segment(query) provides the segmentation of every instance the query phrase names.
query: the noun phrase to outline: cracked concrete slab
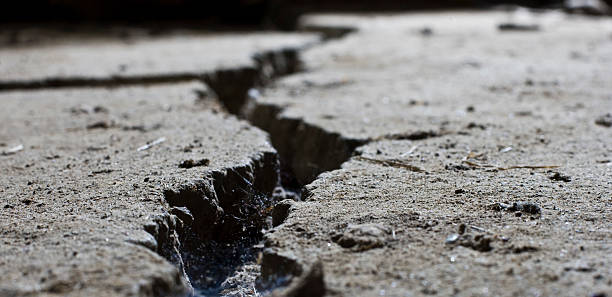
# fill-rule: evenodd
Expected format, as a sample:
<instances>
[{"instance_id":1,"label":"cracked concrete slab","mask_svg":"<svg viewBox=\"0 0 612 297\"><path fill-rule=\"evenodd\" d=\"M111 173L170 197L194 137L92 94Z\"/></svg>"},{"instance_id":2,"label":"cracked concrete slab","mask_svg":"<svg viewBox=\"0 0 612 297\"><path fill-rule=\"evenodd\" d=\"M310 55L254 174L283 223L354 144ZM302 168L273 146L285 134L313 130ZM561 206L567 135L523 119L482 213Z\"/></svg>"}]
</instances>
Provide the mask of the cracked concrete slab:
<instances>
[{"instance_id":1,"label":"cracked concrete slab","mask_svg":"<svg viewBox=\"0 0 612 297\"><path fill-rule=\"evenodd\" d=\"M590 96L607 98L610 94L606 87L610 61L612 22L608 19L592 19L555 13L531 15L527 20L540 24L542 29L536 32L502 32L497 29L498 24L514 19L511 14L498 12L448 12L440 13L385 16L316 16L304 19L307 25L338 27L353 26L359 30L347 36L304 51L302 55L306 71L282 78L255 100L249 116L252 122L270 132L275 146L288 157L302 183L312 180L318 173L338 167L342 160L346 160L357 144L380 139L419 139L456 132L471 123L490 125L524 115L528 117L557 116L550 108L557 110L570 109L577 103L571 100ZM330 167L330 160L326 160L328 150L338 150L343 156ZM309 147L311 142L319 142L318 147ZM534 102L541 102L537 109L532 109ZM336 142L347 146L339 150ZM432 34L422 34L425 27ZM281 129L277 123L287 122ZM507 108L497 108L501 104Z\"/></svg>"},{"instance_id":2,"label":"cracked concrete slab","mask_svg":"<svg viewBox=\"0 0 612 297\"><path fill-rule=\"evenodd\" d=\"M54 34L60 36L50 41L46 40L29 45L8 46L0 48L0 89L29 88L41 86L81 85L184 80L213 76L217 71L230 70L255 70L258 66L254 56L271 51L300 48L317 42L320 38L315 34L277 33L272 32L234 33L213 33L205 34L197 33L173 34L156 37L142 34L123 35L111 32L91 38L85 38L78 34Z\"/></svg>"},{"instance_id":3,"label":"cracked concrete slab","mask_svg":"<svg viewBox=\"0 0 612 297\"><path fill-rule=\"evenodd\" d=\"M188 226L205 239L228 238L261 227L254 221L252 226L239 222L259 213L266 203L258 200L270 195L278 180L278 158L265 133L234 117L220 112L221 108L216 101L198 96L207 89L200 82L106 89L100 88L7 92L0 94L1 109L0 150L5 152L0 158L0 217L0 265L3 277L0 282L0 296L160 296L185 295L190 288L184 276L179 232ZM179 212L171 211L170 206L182 207L192 212L192 222ZM259 196L238 193L255 191ZM19 145L21 150L10 150Z\"/></svg>"},{"instance_id":4,"label":"cracked concrete slab","mask_svg":"<svg viewBox=\"0 0 612 297\"><path fill-rule=\"evenodd\" d=\"M501 32L497 26L513 16L494 12L452 12L420 14L367 16L316 16L306 20L321 26L356 26L357 32L304 52L305 72L285 77L253 101L252 122L270 132L274 143L302 181L314 181L303 189L303 201L290 205L286 221L266 234L262 267L263 279L277 280L296 275L290 287L302 282L308 269L322 265L323 283L314 280L313 285L325 287L324 296L606 296L612 293L610 214L612 130L596 121L612 109L612 96L606 78L611 77L612 23L609 19L587 18L551 13L530 15L529 21L540 25L540 32ZM325 153L332 147L344 151L347 161L336 159L342 168L316 176L331 167Z\"/></svg>"}]
</instances>

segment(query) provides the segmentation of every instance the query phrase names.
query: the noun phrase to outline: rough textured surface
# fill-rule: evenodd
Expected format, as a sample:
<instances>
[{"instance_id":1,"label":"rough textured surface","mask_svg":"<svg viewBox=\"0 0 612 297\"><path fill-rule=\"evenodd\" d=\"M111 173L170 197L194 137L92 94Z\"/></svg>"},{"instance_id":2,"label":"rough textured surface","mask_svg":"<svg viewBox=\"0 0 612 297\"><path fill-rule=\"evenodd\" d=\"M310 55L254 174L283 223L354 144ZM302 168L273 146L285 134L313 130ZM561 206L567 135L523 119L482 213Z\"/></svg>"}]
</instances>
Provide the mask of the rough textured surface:
<instances>
[{"instance_id":1,"label":"rough textured surface","mask_svg":"<svg viewBox=\"0 0 612 297\"><path fill-rule=\"evenodd\" d=\"M256 68L254 56L261 53L286 48L298 48L318 41L317 35L303 34L259 33L228 34L178 34L157 38L149 36L139 36L119 38L110 34L104 37L86 39L79 44L75 44L76 38L60 38L32 46L6 47L0 49L0 74L2 85L43 83L47 81L73 80L77 81L134 79L184 77L202 77L220 70L250 68Z\"/></svg>"},{"instance_id":2,"label":"rough textured surface","mask_svg":"<svg viewBox=\"0 0 612 297\"><path fill-rule=\"evenodd\" d=\"M513 116L514 112L531 112L531 117L539 116L539 110L522 110L520 104L536 99L547 102L543 108L573 104L578 102L566 103L569 97L578 100L588 96L608 98L610 92L605 88L608 83L612 24L609 19L594 20L554 13L537 16L514 15L502 13L463 12L385 16L324 16L305 18L306 25L356 27L360 31L305 51L303 55L305 72L283 78L259 97L249 117L257 125L270 132L274 143L281 153L288 156L298 178L303 182L311 181L318 173L338 167L342 160L329 160L340 156L345 160L358 143L379 139L419 139L455 131L478 119L470 116L467 107L471 106L481 115L491 114L492 119L497 117L491 109L505 102L511 102L507 108L496 112L506 117ZM497 25L512 20L526 24L537 23L542 29L536 32L499 32Z\"/></svg>"},{"instance_id":3,"label":"rough textured surface","mask_svg":"<svg viewBox=\"0 0 612 297\"><path fill-rule=\"evenodd\" d=\"M89 40L80 46L62 42L37 49L26 47L13 51L3 47L0 68L7 66L7 77L23 75L27 81L3 85L7 89L74 85L82 89L4 92L0 94L0 295L128 296L183 295L190 290L184 274L190 275L197 294L274 296L610 296L611 286L612 96L609 78L612 77L612 21L552 13L449 12L411 15L306 17L305 27L324 32L329 43L304 51L306 72L285 77L269 89L248 91L251 100L243 105L246 93L258 80L298 70L297 50L252 47L259 38L251 35L205 37L180 34L165 41L138 37L125 44L116 40ZM120 85L202 78L232 113L242 112L251 121L271 134L272 141L300 183L305 184L301 201L283 200L271 209L270 197L279 178L278 158L265 133L226 114L201 83L116 88ZM196 59L200 47L216 48L222 53L209 55L210 61ZM69 53L70 58L50 65L44 53ZM280 199L297 197L294 189L276 189L273 196ZM19 57L32 57L32 65L14 71ZM258 244L263 227L276 226L266 233L262 254ZM122 66L123 58L134 58L135 65ZM275 45L277 35L261 37ZM91 88L92 85L114 86L113 89ZM146 63L152 51L159 59Z\"/></svg>"},{"instance_id":4,"label":"rough textured surface","mask_svg":"<svg viewBox=\"0 0 612 297\"><path fill-rule=\"evenodd\" d=\"M286 77L256 99L251 119L269 132L282 155L288 156L299 179L307 182L329 167L325 154L327 139L335 139L348 158L355 142L370 142L356 149L355 155L338 170L325 173L304 188L303 200L292 206L285 222L267 234L261 274L273 280L293 275L303 275L316 262L322 263L327 296L606 296L612 293L610 195L612 188L612 130L600 124L612 107L612 94L608 85L612 72L612 22L608 19L592 19L553 14L519 16L499 13L444 13L386 16L319 16L305 20L320 26L356 26L358 32L304 52L306 72ZM539 24L539 31L499 31L498 23ZM288 122L294 123L290 129L277 127ZM271 110L269 119L258 115Z\"/></svg>"},{"instance_id":5,"label":"rough textured surface","mask_svg":"<svg viewBox=\"0 0 612 297\"><path fill-rule=\"evenodd\" d=\"M201 83L192 83L111 89L69 89L2 93L0 143L3 154L0 158L1 225L0 262L3 277L0 282L0 296L47 295L84 296L166 296L186 293L189 285L182 276L181 244L177 238L184 228L191 227L204 238L226 240L256 227L237 223L259 213L265 204L255 204L270 195L278 180L278 161L265 133L233 117L219 113L220 107L212 100L198 97L207 90ZM170 216L168 203L178 207L185 206L194 216L190 227L185 210L173 210ZM180 168L187 160L196 160L194 168ZM257 192L259 196L237 193L238 189ZM20 150L10 150L19 145L24 147Z\"/></svg>"}]
</instances>

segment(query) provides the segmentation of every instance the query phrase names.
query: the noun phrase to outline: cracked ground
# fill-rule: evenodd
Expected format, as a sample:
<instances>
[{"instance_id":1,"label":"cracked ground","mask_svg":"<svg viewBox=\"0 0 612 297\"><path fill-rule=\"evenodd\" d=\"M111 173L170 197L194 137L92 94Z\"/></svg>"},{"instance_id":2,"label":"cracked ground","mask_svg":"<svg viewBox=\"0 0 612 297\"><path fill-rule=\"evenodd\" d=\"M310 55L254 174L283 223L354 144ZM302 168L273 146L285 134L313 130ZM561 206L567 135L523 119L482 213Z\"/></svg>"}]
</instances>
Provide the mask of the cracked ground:
<instances>
[{"instance_id":1,"label":"cracked ground","mask_svg":"<svg viewBox=\"0 0 612 297\"><path fill-rule=\"evenodd\" d=\"M398 14L313 14L302 19L302 31L291 33L224 33L178 32L156 35L125 29L83 38L79 32L40 31L15 33L45 37L0 47L0 271L0 296L586 296L611 296L612 286L612 20L546 11L468 11Z\"/></svg>"}]
</instances>

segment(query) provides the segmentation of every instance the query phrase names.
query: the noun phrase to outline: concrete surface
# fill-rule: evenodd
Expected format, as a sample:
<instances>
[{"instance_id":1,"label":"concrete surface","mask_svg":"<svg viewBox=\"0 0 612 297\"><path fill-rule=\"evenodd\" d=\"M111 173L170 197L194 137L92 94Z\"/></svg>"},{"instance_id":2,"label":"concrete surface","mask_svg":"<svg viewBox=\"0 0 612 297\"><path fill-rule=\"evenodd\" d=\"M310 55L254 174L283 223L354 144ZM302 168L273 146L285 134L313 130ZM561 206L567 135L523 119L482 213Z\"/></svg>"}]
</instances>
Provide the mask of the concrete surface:
<instances>
[{"instance_id":1,"label":"concrete surface","mask_svg":"<svg viewBox=\"0 0 612 297\"><path fill-rule=\"evenodd\" d=\"M31 45L21 45L17 47L5 47L0 49L0 84L8 88L12 86L43 84L47 81L71 81L82 82L102 80L152 79L193 78L203 77L224 69L256 68L256 61L252 58L257 54L284 48L298 48L318 41L316 34L267 33L247 33L205 34L187 33L158 37L140 34L122 36L118 33L101 35L96 38L88 38L77 44L83 38L67 37L60 37Z\"/></svg>"},{"instance_id":2,"label":"concrete surface","mask_svg":"<svg viewBox=\"0 0 612 297\"><path fill-rule=\"evenodd\" d=\"M550 13L539 15L511 15L503 13L456 12L385 16L313 16L305 23L318 26L358 27L355 33L303 52L305 72L285 77L253 99L251 113L247 115L255 124L269 131L278 150L290 162L298 179L307 183L302 198L289 209L287 221L266 235L262 267L263 279L282 281L286 275L298 275L283 295L300 296L300 288L324 287L326 296L607 296L612 293L611 224L612 132L603 119L612 108L611 78L612 74L612 22L608 19L593 19ZM499 31L499 23L539 24L539 31ZM339 154L351 159L338 170L316 175L344 162ZM315 278L306 270L322 265L322 272Z\"/></svg>"},{"instance_id":3,"label":"concrete surface","mask_svg":"<svg viewBox=\"0 0 612 297\"><path fill-rule=\"evenodd\" d=\"M394 15L323 15L306 17L303 26L339 37L311 47L312 35L240 35L208 36L182 35L133 41L92 40L80 45L62 42L41 47L1 48L4 90L0 95L0 183L1 187L0 296L160 296L189 294L193 283L197 294L231 296L610 296L612 292L611 227L612 123L612 20L548 12L535 14L520 10L513 13L491 12L447 12ZM276 187L282 175L287 187L303 186L301 201L284 200L271 207L278 197L296 197ZM80 89L6 91L6 89L76 86ZM298 71L302 66L304 71L283 77L262 88L269 78ZM199 82L175 82L191 78L204 79L207 86ZM241 114L250 124L228 114ZM199 56L209 49L220 53Z\"/></svg>"},{"instance_id":4,"label":"concrete surface","mask_svg":"<svg viewBox=\"0 0 612 297\"><path fill-rule=\"evenodd\" d=\"M554 13L536 16L499 13L457 12L390 16L319 16L304 20L309 25L346 27L355 26L361 31L303 52L305 72L282 78L256 100L249 118L257 125L271 132L274 144L284 155L293 155L290 161L303 184L311 181L318 173L338 167L359 143L380 139L415 139L454 132L479 119L483 124L496 124L498 120L513 120L515 113L530 112L534 118L551 108L557 111L575 103L570 99L585 100L590 97L608 98L609 94L610 61L612 22L608 19L591 19ZM498 25L513 20L522 23L541 25L541 30L536 32L499 32ZM536 99L540 100L540 110L529 109ZM472 114L465 110L472 105L477 112ZM328 150L337 150L337 154L327 154ZM282 121L295 123L285 125L278 125ZM342 159L328 160L342 154Z\"/></svg>"},{"instance_id":5,"label":"concrete surface","mask_svg":"<svg viewBox=\"0 0 612 297\"><path fill-rule=\"evenodd\" d=\"M2 187L0 265L3 277L0 282L0 296L156 296L185 295L190 287L184 276L178 233L190 223L169 214L169 205L187 207L194 213L191 228L204 238L215 239L240 235L236 228L250 228L236 222L260 210L251 196L237 194L226 186L242 187L270 195L277 182L278 168L276 153L269 143L266 134L242 121L221 113L217 102L197 96L207 89L199 82L178 84L110 89L82 89L48 90L2 93L0 140L2 147L0 183ZM11 149L20 145L24 148L11 154ZM190 160L198 166L189 168Z\"/></svg>"}]
</instances>

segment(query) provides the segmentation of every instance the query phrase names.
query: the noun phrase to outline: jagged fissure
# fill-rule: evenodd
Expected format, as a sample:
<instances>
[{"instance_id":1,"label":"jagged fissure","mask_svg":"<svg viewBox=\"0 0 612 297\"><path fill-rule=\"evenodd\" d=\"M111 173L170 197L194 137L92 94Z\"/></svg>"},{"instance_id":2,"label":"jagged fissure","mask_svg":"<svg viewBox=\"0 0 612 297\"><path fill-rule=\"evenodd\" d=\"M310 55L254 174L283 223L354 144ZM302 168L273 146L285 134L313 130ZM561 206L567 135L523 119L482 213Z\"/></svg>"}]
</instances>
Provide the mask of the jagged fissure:
<instances>
[{"instance_id":1,"label":"jagged fissure","mask_svg":"<svg viewBox=\"0 0 612 297\"><path fill-rule=\"evenodd\" d=\"M157 235L162 242L158 251L181 269L193 288L195 296L217 296L240 292L244 294L255 294L255 290L252 286L260 268L255 264L259 250L257 246L262 237L262 231L266 226L267 210L275 202L271 195L278 183L279 170L277 153L267 152L255 157L247 164L222 171L211 172L206 178L165 190L164 195L170 207L170 221L174 221L174 233L165 237Z\"/></svg>"},{"instance_id":2,"label":"jagged fissure","mask_svg":"<svg viewBox=\"0 0 612 297\"><path fill-rule=\"evenodd\" d=\"M161 75L130 77L90 78L75 77L46 79L37 81L0 83L0 91L20 89L110 87L187 81L195 79L202 80L211 88L230 113L245 118L255 125L269 132L278 152L267 152L252 156L248 163L222 170L210 172L198 180L171 185L162 193L170 211L152 217L143 228L156 240L136 242L160 254L177 267L182 277L178 282L194 290L188 294L194 296L259 296L288 283L293 275L301 274L302 269L295 265L282 264L277 267L261 265L263 230L281 224L288 215L291 204L285 201L300 200L300 187L321 172L334 169L350 157L357 144L315 127L308 127L304 132L314 137L313 144L318 142L324 144L323 149L318 151L317 156L332 156L319 162L317 168L309 171L302 169L307 163L298 161L300 155L313 148L307 146L295 154L291 151L301 143L302 134L292 143L285 143L289 133L298 131L304 125L296 120L284 120L277 122L247 116L243 113L245 106L249 105L249 91L255 88L263 87L277 77L297 72L302 69L299 57L300 48L286 48L281 50L263 52L254 56L254 66L220 70L206 74L180 73ZM282 110L260 105L255 105L263 116L269 115L271 120L276 119ZM341 36L349 30L318 30L325 36L324 40ZM172 291L169 284L161 282L154 290L158 296ZM279 133L273 130L274 125L287 133Z\"/></svg>"},{"instance_id":3,"label":"jagged fissure","mask_svg":"<svg viewBox=\"0 0 612 297\"><path fill-rule=\"evenodd\" d=\"M210 175L212 182L195 182L164 193L166 200L171 207L171 215L177 221L174 234L165 239L166 244L160 244L160 253L180 268L193 288L195 296L264 295L278 287L287 285L293 277L301 275L305 269L291 260L264 253L262 240L264 229L280 225L289 214L291 204L285 201L301 199L301 187L323 172L336 169L353 154L354 149L366 141L348 139L294 119L282 119L278 116L282 110L276 106L249 103L249 91L256 87L263 87L275 78L302 70L298 49L284 49L280 51L265 52L254 57L257 67L221 70L203 79L231 113L243 118L270 134L272 144L279 152L273 156L268 155L266 161L250 166L231 169L226 172L215 172ZM353 31L345 28L339 30L315 28L310 30L322 32L325 40L341 37ZM303 139L312 139L309 146ZM244 112L251 108L250 114ZM270 167L264 164L276 164Z\"/></svg>"}]
</instances>

